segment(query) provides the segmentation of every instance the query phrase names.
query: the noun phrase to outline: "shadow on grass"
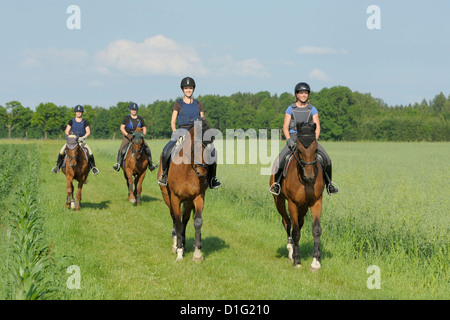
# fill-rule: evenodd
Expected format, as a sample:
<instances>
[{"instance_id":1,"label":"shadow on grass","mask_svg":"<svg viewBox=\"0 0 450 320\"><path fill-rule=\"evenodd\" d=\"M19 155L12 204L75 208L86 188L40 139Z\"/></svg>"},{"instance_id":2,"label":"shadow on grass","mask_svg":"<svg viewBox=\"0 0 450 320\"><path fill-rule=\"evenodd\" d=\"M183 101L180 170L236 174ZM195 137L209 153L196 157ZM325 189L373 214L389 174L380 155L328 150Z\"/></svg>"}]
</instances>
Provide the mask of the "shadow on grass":
<instances>
[{"instance_id":1,"label":"shadow on grass","mask_svg":"<svg viewBox=\"0 0 450 320\"><path fill-rule=\"evenodd\" d=\"M106 200L98 203L86 202L82 202L81 205L82 208L87 208L97 210L104 210L109 208L109 204L112 202L110 200Z\"/></svg>"},{"instance_id":2,"label":"shadow on grass","mask_svg":"<svg viewBox=\"0 0 450 320\"><path fill-rule=\"evenodd\" d=\"M229 245L225 243L226 242L222 239L217 237L212 236L214 237L206 237L202 239L202 252L205 257L206 257L212 253L222 250L226 248L229 248ZM194 242L194 238L187 238L185 248L186 252L193 252L194 250L193 244Z\"/></svg>"}]
</instances>

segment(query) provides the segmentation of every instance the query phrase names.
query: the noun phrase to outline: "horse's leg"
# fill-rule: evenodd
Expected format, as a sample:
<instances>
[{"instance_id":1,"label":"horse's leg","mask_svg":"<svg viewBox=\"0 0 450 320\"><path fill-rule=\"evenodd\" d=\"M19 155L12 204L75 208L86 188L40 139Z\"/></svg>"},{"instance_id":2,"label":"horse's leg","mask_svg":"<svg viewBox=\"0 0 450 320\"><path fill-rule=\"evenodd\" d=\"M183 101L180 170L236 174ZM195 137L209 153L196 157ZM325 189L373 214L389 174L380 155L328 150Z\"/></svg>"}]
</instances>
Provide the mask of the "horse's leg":
<instances>
[{"instance_id":1,"label":"horse's leg","mask_svg":"<svg viewBox=\"0 0 450 320\"><path fill-rule=\"evenodd\" d=\"M144 180L146 173L146 169L140 176L136 177L135 182L135 187L137 206L141 205L141 197L143 180Z\"/></svg>"},{"instance_id":2,"label":"horse's leg","mask_svg":"<svg viewBox=\"0 0 450 320\"><path fill-rule=\"evenodd\" d=\"M311 265L311 270L317 270L321 268L321 265L319 261L321 256L320 245L320 238L322 230L320 224L320 218L322 210L322 198L321 196L317 202L311 207L311 211L313 219L313 223L312 232L314 240L313 255L313 261Z\"/></svg>"},{"instance_id":3,"label":"horse's leg","mask_svg":"<svg viewBox=\"0 0 450 320\"><path fill-rule=\"evenodd\" d=\"M180 206L181 204L180 199L176 196L172 194L171 199L171 205L173 212L173 216L175 227L175 231L177 243L177 250L176 248L177 256L176 261L179 261L183 259L183 235L182 237L183 230L183 226L181 214L181 210Z\"/></svg>"},{"instance_id":4,"label":"horse's leg","mask_svg":"<svg viewBox=\"0 0 450 320\"><path fill-rule=\"evenodd\" d=\"M287 236L287 245L286 245L288 252L288 257L291 262L293 262L293 242L291 236L291 221L288 214L286 210L285 200L284 196L280 195L278 196L274 196L274 198L277 209L280 214L282 218L282 223L285 229Z\"/></svg>"},{"instance_id":5,"label":"horse's leg","mask_svg":"<svg viewBox=\"0 0 450 320\"><path fill-rule=\"evenodd\" d=\"M201 252L202 247L201 234L201 229L203 222L202 216L202 212L204 204L204 194L200 194L194 199L193 204L195 208L194 224L195 232L194 249L194 253L193 260L197 262L201 262L203 259L202 250Z\"/></svg>"},{"instance_id":6,"label":"horse's leg","mask_svg":"<svg viewBox=\"0 0 450 320\"><path fill-rule=\"evenodd\" d=\"M128 198L129 202L134 203L136 202L136 200L133 193L133 179L132 172L131 170L126 168L124 171L125 179L127 180L128 192Z\"/></svg>"},{"instance_id":7,"label":"horse's leg","mask_svg":"<svg viewBox=\"0 0 450 320\"><path fill-rule=\"evenodd\" d=\"M72 197L73 187L72 181L73 177L70 177L68 174L66 177L66 189L67 195L66 204L66 208L70 208L71 206L71 200L73 196Z\"/></svg>"},{"instance_id":8,"label":"horse's leg","mask_svg":"<svg viewBox=\"0 0 450 320\"><path fill-rule=\"evenodd\" d=\"M304 217L307 211L308 207L306 206L297 207L295 203L291 201L288 201L288 208L292 225L292 230L293 252L293 267L301 267L299 247L299 242L301 233L301 229L303 225L304 221Z\"/></svg>"},{"instance_id":9,"label":"horse's leg","mask_svg":"<svg viewBox=\"0 0 450 320\"><path fill-rule=\"evenodd\" d=\"M83 184L83 182L79 182L78 184L77 195L76 207L76 211L79 211L80 210L81 202L81 195Z\"/></svg>"},{"instance_id":10,"label":"horse's leg","mask_svg":"<svg viewBox=\"0 0 450 320\"><path fill-rule=\"evenodd\" d=\"M182 207L182 227L183 225L182 231L182 235L183 239L182 244L183 242L183 248L185 248L186 237L185 232L186 234L186 229L188 222L190 218L191 213L193 206L193 204L191 200L186 200L188 201L183 202Z\"/></svg>"}]
</instances>

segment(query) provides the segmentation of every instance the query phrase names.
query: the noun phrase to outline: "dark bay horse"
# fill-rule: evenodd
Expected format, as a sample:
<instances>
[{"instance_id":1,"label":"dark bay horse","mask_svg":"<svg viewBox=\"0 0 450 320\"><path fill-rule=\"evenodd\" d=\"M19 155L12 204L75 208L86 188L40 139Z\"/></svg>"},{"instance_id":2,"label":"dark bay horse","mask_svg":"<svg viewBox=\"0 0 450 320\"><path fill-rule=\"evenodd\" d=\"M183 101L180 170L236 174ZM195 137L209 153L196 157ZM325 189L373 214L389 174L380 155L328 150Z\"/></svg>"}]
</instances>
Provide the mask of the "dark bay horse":
<instances>
[{"instance_id":1,"label":"dark bay horse","mask_svg":"<svg viewBox=\"0 0 450 320\"><path fill-rule=\"evenodd\" d=\"M203 222L202 214L205 198L205 194L208 184L206 180L208 156L203 156L213 149L212 143L215 137L206 137L210 134L203 134L210 129L206 121L197 121L193 127L186 131L182 144L178 146L172 154L172 162L170 165L168 173L168 182L167 186L160 186L163 198L170 211L173 222L172 236L173 240L173 244L172 251L177 253L176 261L182 260L185 246L185 235L186 227L192 211L194 217L194 224L195 232L194 249L193 261L202 261L203 257L202 252L201 229ZM162 166L159 167L158 176L162 174Z\"/></svg>"},{"instance_id":2,"label":"dark bay horse","mask_svg":"<svg viewBox=\"0 0 450 320\"><path fill-rule=\"evenodd\" d=\"M137 203L137 205L141 205L142 184L145 177L148 163L148 158L144 150L144 136L142 128L137 128L135 132L132 135L131 143L125 158L122 162L122 167L128 188L128 200L132 203ZM134 192L133 189L133 176L134 178Z\"/></svg>"},{"instance_id":3,"label":"dark bay horse","mask_svg":"<svg viewBox=\"0 0 450 320\"><path fill-rule=\"evenodd\" d=\"M322 168L316 156L317 146L318 145L315 134L316 124L301 123L297 125L297 140L292 162L287 170L286 176L281 186L281 191L278 196L274 195L275 203L278 211L282 217L282 222L287 234L287 246L289 253L289 258L293 263L294 267L300 267L300 254L299 249L300 231L303 225L305 216L310 207L313 219L313 224L312 231L314 239L312 270L320 269L320 239L321 233L320 218L322 210L322 195L324 188L324 184L322 172ZM285 200L287 200L289 215L286 213ZM270 178L270 186L274 181L274 174ZM291 236L291 224L292 226L292 239Z\"/></svg>"},{"instance_id":4,"label":"dark bay horse","mask_svg":"<svg viewBox=\"0 0 450 320\"><path fill-rule=\"evenodd\" d=\"M76 136L71 135L67 138L65 151L66 153L66 157L65 166L61 169L66 176L67 189L67 193L66 208L75 208L77 212L80 210L81 202L81 193L83 185L88 177L89 171L88 161L86 153L78 142ZM73 180L78 180L78 186L76 198L76 203L73 196L74 187L73 184Z\"/></svg>"}]
</instances>

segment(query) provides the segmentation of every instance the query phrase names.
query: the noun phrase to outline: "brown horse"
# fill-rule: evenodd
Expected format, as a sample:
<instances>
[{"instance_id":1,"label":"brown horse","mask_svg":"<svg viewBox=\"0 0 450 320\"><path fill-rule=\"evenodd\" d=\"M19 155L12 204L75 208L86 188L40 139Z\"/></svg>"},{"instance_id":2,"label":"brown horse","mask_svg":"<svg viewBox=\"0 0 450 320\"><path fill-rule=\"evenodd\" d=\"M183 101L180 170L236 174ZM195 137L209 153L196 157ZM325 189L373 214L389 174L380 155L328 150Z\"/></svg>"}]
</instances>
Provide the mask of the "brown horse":
<instances>
[{"instance_id":1,"label":"brown horse","mask_svg":"<svg viewBox=\"0 0 450 320\"><path fill-rule=\"evenodd\" d=\"M312 231L314 239L312 270L320 269L321 266L319 260L321 255L320 248L320 237L321 233L320 218L322 210L322 195L324 187L322 168L316 157L317 146L318 144L315 135L316 124L309 124L301 123L297 125L297 132L296 150L294 151L292 164L288 167L286 176L281 186L281 191L278 196L274 195L275 203L278 211L282 217L282 222L287 234L287 246L289 253L289 258L293 263L294 267L301 267L299 247L300 231L303 225L305 215L310 207L313 219L313 224ZM289 217L286 211L285 200L288 200L288 205ZM270 186L274 181L274 174L270 178ZM291 223L292 225L292 239L291 236Z\"/></svg>"},{"instance_id":2,"label":"brown horse","mask_svg":"<svg viewBox=\"0 0 450 320\"><path fill-rule=\"evenodd\" d=\"M144 136L142 128L137 128L135 132L132 135L131 143L126 156L122 164L122 168L128 188L128 200L132 203L137 203L137 205L141 205L142 184L145 177L148 163L148 158L144 150ZM133 189L133 176L134 178L134 192Z\"/></svg>"},{"instance_id":3,"label":"brown horse","mask_svg":"<svg viewBox=\"0 0 450 320\"><path fill-rule=\"evenodd\" d=\"M205 192L208 185L206 180L207 172L207 160L204 156L205 149L212 150L212 144L214 137L207 138L204 134L209 128L205 121L200 122L196 120L196 124L186 132L182 145L178 146L172 154L172 162L170 165L168 173L168 182L167 186L160 186L163 198L170 211L173 222L172 236L173 240L173 244L172 251L177 253L176 261L182 260L185 246L185 236L186 226L190 218L191 211L193 212L195 233L194 250L193 261L203 261L203 256L201 250L202 246L201 235L201 229L203 221L202 214L205 198ZM162 165L159 169L158 176L161 176L162 170ZM180 208L183 203L183 209Z\"/></svg>"},{"instance_id":4,"label":"brown horse","mask_svg":"<svg viewBox=\"0 0 450 320\"><path fill-rule=\"evenodd\" d=\"M78 142L76 136L70 135L67 139L65 151L66 157L65 167L62 168L63 173L66 175L67 193L66 208L74 208L79 211L81 204L81 193L83 185L85 182L89 173L88 159L86 153ZM73 180L78 180L78 186L76 198L76 203L73 196L74 187L73 184Z\"/></svg>"}]
</instances>

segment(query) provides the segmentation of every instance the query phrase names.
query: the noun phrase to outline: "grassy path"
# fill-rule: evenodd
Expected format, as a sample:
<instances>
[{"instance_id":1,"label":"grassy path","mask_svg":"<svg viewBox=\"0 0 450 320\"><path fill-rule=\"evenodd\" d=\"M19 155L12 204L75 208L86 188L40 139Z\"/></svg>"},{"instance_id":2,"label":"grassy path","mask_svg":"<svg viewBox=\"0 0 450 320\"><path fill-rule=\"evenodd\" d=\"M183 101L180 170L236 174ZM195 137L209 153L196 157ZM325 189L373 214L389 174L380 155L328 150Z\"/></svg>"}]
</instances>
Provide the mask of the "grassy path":
<instances>
[{"instance_id":1,"label":"grassy path","mask_svg":"<svg viewBox=\"0 0 450 320\"><path fill-rule=\"evenodd\" d=\"M432 283L413 276L415 265L400 271L401 266L369 254L366 258L355 257L349 250L355 243L335 241L340 238L330 220L353 211L350 204L341 201L346 195L340 195L342 199L325 197L322 241L322 270L314 273L309 271L312 249L311 220L309 214L302 232L300 247L303 269L293 269L287 259L285 234L268 191L268 177L259 175L259 168L255 165L223 165L218 168L224 186L220 189L207 191L202 232L205 260L200 265L192 261L194 229L191 220L187 229L187 251L183 262L175 263L175 256L171 252L171 219L156 182L156 173L147 172L143 188L143 203L139 209L128 202L126 186L122 172L118 173L112 169L118 144L111 141L89 141L90 146L94 150L100 174L96 176L90 175L83 191L82 209L78 213L64 209L65 191L65 178L63 174L54 175L49 171L56 161L56 153L62 145L60 141L38 142L41 158L40 187L40 203L45 212L45 236L53 245L56 255L71 257L71 264L79 266L81 274L81 289L67 291L63 299L391 299L449 299L448 282L448 263L443 272L444 278ZM366 270L372 263L381 266L382 290L369 290L365 284L369 275ZM342 175L340 187L351 188L354 179L362 172L341 164L336 166ZM150 145L154 155L160 155L164 141L152 141ZM337 159L344 156L336 152Z\"/></svg>"}]
</instances>

